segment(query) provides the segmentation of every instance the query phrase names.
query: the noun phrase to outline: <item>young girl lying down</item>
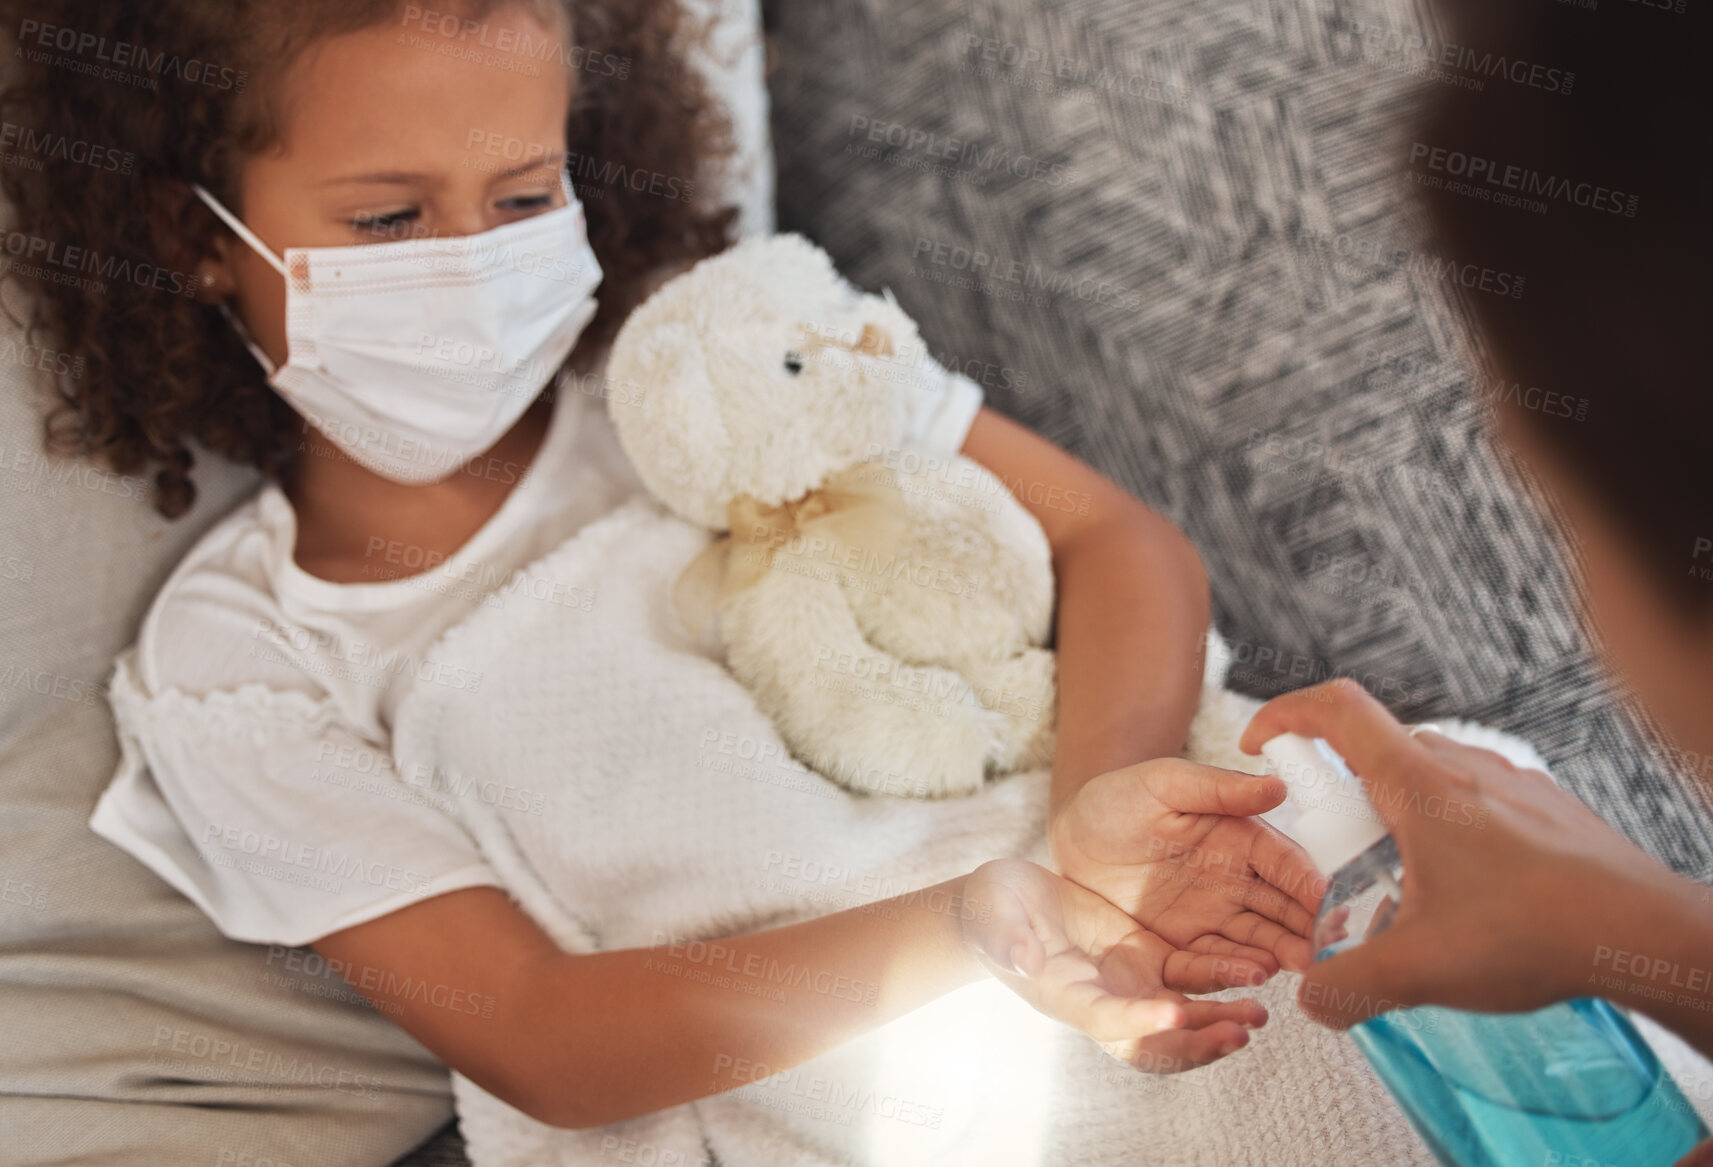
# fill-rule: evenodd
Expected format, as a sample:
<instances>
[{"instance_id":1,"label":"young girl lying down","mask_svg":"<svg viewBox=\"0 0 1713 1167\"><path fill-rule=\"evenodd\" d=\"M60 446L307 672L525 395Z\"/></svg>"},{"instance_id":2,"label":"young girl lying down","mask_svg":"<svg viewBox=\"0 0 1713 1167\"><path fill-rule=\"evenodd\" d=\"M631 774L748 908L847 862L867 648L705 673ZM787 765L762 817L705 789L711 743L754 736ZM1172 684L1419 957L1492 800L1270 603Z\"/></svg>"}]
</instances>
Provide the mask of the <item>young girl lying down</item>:
<instances>
[{"instance_id":1,"label":"young girl lying down","mask_svg":"<svg viewBox=\"0 0 1713 1167\"><path fill-rule=\"evenodd\" d=\"M194 499L190 443L264 473L261 492L212 527L171 575L110 680L125 758L91 825L191 898L233 939L314 947L454 1071L475 1159L609 1157L647 1131L657 1154L735 1162L1073 1161L1044 1134L1033 1152L1004 1125L1023 1104L984 1076L1028 1033L1036 1101L1091 1126L1084 1092L1052 1067L1092 1052L1095 1075L1143 1115L1142 1071L1185 1070L1238 1051L1268 1015L1254 1000L1188 998L1304 967L1313 894L1299 851L1254 816L1282 800L1281 784L1178 763L1198 694L1209 602L1197 555L1167 522L1075 459L982 406L976 386L956 374L911 388L914 442L927 450L960 450L1010 483L1050 537L1058 583L1059 747L1051 774L1015 776L959 801L855 796L786 764L741 688L669 624L667 584L707 539L642 498L606 416L627 404L600 379L606 342L655 280L730 243L732 213L684 196L728 148L723 116L679 54L695 32L671 0L472 0L433 14L389 0L160 0L142 5L32 4L19 35L53 45L57 26L230 67L231 87L163 76L151 92L40 64L10 91L8 117L136 155L134 175L51 160L41 172L7 171L19 230L176 279L30 282L40 330L85 363L62 383L56 439L123 472L154 469L159 510L176 518ZM902 1040L935 1096L906 1098L883 1063ZM848 908L812 870L903 894ZM892 1133L846 1141L836 1098ZM499 1117L520 1112L541 1143L526 1154ZM909 1127L930 1131L930 1143L877 1151ZM1005 1152L975 1151L983 1132L1008 1131Z\"/></svg>"}]
</instances>

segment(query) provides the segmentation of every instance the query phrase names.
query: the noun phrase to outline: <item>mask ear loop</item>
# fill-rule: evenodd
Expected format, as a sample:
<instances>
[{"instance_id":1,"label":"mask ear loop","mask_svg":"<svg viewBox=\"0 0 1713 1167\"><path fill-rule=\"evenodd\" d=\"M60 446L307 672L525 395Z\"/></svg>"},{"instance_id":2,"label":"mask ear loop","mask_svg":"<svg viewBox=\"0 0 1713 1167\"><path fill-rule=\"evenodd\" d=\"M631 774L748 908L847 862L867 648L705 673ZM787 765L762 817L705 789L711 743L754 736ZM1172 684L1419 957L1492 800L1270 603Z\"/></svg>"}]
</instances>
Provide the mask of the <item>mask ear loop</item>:
<instances>
[{"instance_id":1,"label":"mask ear loop","mask_svg":"<svg viewBox=\"0 0 1713 1167\"><path fill-rule=\"evenodd\" d=\"M193 189L200 199L242 240L265 259L290 283L287 266L245 225L200 184L192 183ZM254 340L240 318L233 313L224 300L217 305L271 381L279 368Z\"/></svg>"},{"instance_id":2,"label":"mask ear loop","mask_svg":"<svg viewBox=\"0 0 1713 1167\"><path fill-rule=\"evenodd\" d=\"M193 189L200 199L229 227L245 242L268 261L288 282L290 278L286 264L278 257L245 225L200 184L192 184Z\"/></svg>"}]
</instances>

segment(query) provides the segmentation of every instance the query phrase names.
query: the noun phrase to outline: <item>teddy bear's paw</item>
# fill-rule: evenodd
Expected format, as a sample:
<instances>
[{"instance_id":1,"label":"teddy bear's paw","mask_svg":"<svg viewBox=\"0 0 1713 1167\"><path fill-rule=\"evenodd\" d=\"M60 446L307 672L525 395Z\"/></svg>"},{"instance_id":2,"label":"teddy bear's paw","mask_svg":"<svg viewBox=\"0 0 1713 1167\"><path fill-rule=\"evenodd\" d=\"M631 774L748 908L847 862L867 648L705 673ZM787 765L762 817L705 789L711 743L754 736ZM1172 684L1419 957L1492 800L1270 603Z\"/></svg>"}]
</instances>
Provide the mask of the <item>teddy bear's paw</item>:
<instances>
[{"instance_id":1,"label":"teddy bear's paw","mask_svg":"<svg viewBox=\"0 0 1713 1167\"><path fill-rule=\"evenodd\" d=\"M968 694L962 701L947 701L932 708L916 726L906 756L900 759L900 771L906 778L913 796L931 798L969 796L982 788L991 768L991 761L1007 728L1004 716L983 707Z\"/></svg>"},{"instance_id":2,"label":"teddy bear's paw","mask_svg":"<svg viewBox=\"0 0 1713 1167\"><path fill-rule=\"evenodd\" d=\"M1000 717L990 764L996 774L1038 768L1050 763L1056 739L1056 658L1049 649L1032 648L999 659L980 659L963 662L962 671L982 705Z\"/></svg>"},{"instance_id":3,"label":"teddy bear's paw","mask_svg":"<svg viewBox=\"0 0 1713 1167\"><path fill-rule=\"evenodd\" d=\"M916 788L910 792L919 798L952 798L969 796L983 789L987 775L987 768L978 759L964 758L951 765L926 769L916 776Z\"/></svg>"},{"instance_id":4,"label":"teddy bear's paw","mask_svg":"<svg viewBox=\"0 0 1713 1167\"><path fill-rule=\"evenodd\" d=\"M1003 773L1041 769L1051 765L1056 750L1056 725L1051 721L1037 724L1035 731L1015 758L996 759L995 765L998 772Z\"/></svg>"},{"instance_id":5,"label":"teddy bear's paw","mask_svg":"<svg viewBox=\"0 0 1713 1167\"><path fill-rule=\"evenodd\" d=\"M892 748L869 748L861 751L836 753L821 747L804 759L820 774L853 793L897 797L934 798L958 797L974 793L983 786L987 769L985 762L991 735L951 732L943 725L919 725L894 742Z\"/></svg>"},{"instance_id":6,"label":"teddy bear's paw","mask_svg":"<svg viewBox=\"0 0 1713 1167\"><path fill-rule=\"evenodd\" d=\"M835 678L817 677L798 684L772 683L757 677L757 704L770 715L793 753L829 779L854 792L931 798L957 796L979 789L1008 723L1003 713L983 707L962 675L947 669L867 659ZM735 668L741 679L752 670Z\"/></svg>"}]
</instances>

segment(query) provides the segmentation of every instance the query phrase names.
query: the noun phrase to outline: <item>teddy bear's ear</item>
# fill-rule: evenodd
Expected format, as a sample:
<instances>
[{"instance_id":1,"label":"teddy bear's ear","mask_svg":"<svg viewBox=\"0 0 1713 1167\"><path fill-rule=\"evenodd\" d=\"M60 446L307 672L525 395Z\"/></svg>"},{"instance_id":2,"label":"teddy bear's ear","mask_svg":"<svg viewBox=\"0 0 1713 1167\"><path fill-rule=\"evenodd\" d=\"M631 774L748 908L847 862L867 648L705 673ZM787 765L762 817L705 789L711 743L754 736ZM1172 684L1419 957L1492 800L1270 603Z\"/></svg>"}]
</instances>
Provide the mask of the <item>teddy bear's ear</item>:
<instances>
[{"instance_id":1,"label":"teddy bear's ear","mask_svg":"<svg viewBox=\"0 0 1713 1167\"><path fill-rule=\"evenodd\" d=\"M704 356L705 348L692 325L683 321L655 321L645 333L634 334L624 346L615 345L608 376L637 387L640 404L613 402L608 410L621 444L643 482L654 495L687 520L718 531L726 528L726 483L733 445Z\"/></svg>"}]
</instances>

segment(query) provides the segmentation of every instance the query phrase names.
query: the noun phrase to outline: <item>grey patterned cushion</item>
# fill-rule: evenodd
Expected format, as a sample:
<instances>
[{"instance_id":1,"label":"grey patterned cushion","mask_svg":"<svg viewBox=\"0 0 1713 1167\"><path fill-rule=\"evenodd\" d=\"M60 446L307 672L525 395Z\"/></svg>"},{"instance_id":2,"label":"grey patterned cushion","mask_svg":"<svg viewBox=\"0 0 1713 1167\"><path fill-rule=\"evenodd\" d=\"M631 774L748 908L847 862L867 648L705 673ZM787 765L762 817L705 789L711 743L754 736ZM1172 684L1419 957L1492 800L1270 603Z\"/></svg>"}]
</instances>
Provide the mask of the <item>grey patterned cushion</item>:
<instances>
[{"instance_id":1,"label":"grey patterned cushion","mask_svg":"<svg viewBox=\"0 0 1713 1167\"><path fill-rule=\"evenodd\" d=\"M1438 256L1427 246L1404 173L1420 91L1400 42L1423 30L1409 0L1330 6L1168 3L1163 0L780 0L771 13L779 67L772 79L781 227L808 233L863 287L890 286L936 352L986 383L989 401L1078 454L1169 515L1197 542L1212 575L1218 625L1237 648L1233 684L1263 696L1331 675L1353 675L1403 717L1463 714L1534 740L1564 783L1653 852L1682 871L1713 880L1713 813L1678 772L1701 760L1663 757L1593 659L1577 620L1561 547L1482 433L1480 398L1498 390L1473 378L1452 283L1467 280L1476 296L1526 292L1526 273L1483 272L1478 256Z\"/></svg>"}]
</instances>

